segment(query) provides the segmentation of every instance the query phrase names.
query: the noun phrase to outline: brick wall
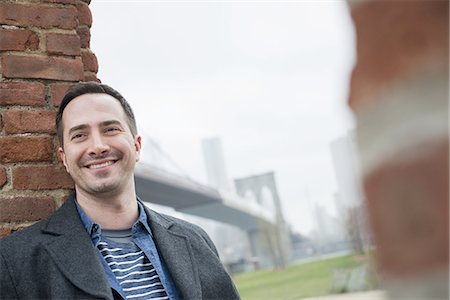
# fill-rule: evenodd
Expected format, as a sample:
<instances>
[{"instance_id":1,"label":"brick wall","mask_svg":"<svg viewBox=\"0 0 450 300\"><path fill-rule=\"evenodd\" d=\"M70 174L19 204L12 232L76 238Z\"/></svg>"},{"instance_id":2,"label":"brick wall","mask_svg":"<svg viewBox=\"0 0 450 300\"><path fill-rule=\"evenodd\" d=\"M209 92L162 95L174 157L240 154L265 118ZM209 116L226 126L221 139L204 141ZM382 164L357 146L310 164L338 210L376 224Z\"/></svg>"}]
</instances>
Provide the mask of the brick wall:
<instances>
[{"instance_id":1,"label":"brick wall","mask_svg":"<svg viewBox=\"0 0 450 300\"><path fill-rule=\"evenodd\" d=\"M369 219L376 246L376 261L391 299L448 299L449 243L449 143L448 120L449 72L449 1L351 1L352 15L356 27L357 43L357 62L352 75L349 103L357 119L357 137L363 174L363 183L369 211Z\"/></svg>"},{"instance_id":2,"label":"brick wall","mask_svg":"<svg viewBox=\"0 0 450 300\"><path fill-rule=\"evenodd\" d=\"M7 235L47 216L59 206L74 184L65 171L56 154L58 143L55 133L54 120L57 108L65 91L75 82L95 80L98 67L96 58L89 48L92 18L87 1L75 0L59 0L31 1L1 1L0 6L0 237Z\"/></svg>"}]
</instances>

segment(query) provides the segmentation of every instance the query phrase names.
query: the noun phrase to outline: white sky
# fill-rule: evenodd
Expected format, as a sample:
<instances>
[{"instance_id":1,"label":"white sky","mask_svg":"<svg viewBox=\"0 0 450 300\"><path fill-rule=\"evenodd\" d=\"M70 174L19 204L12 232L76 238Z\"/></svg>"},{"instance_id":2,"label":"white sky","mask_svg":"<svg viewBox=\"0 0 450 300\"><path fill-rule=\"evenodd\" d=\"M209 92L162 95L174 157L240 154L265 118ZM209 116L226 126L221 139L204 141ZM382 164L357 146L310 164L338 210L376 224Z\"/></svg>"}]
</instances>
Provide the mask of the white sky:
<instances>
[{"instance_id":1,"label":"white sky","mask_svg":"<svg viewBox=\"0 0 450 300\"><path fill-rule=\"evenodd\" d=\"M90 3L94 23L91 32L91 48L98 58L100 68L97 77L122 93L134 108L140 132L152 137L190 177L202 182L206 181L201 145L201 139L214 136L221 137L224 148L226 167L230 178L242 177L274 170L286 220L299 232L308 233L314 226L312 211L314 203L319 203L335 215L334 194L337 189L329 145L332 140L344 135L354 124L346 104L349 77L354 58L354 34L347 6L345 1L189 1L97 1Z\"/></svg>"}]
</instances>

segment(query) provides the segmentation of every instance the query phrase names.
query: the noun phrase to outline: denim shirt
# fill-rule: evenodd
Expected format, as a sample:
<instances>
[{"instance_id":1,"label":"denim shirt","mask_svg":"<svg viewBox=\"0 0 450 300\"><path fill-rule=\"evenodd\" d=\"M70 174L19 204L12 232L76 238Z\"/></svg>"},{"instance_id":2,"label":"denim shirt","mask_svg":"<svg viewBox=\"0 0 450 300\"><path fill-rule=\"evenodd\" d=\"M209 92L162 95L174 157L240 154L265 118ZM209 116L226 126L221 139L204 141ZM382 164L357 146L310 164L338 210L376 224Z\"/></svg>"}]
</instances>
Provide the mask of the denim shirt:
<instances>
[{"instance_id":1,"label":"denim shirt","mask_svg":"<svg viewBox=\"0 0 450 300\"><path fill-rule=\"evenodd\" d=\"M153 265L157 272L169 298L176 300L180 299L169 272L163 260L160 259L157 249L153 240L153 235L147 220L147 216L142 204L138 200L138 207L139 215L138 220L132 225L132 237L135 244L142 250ZM83 210L76 200L75 202L78 212L85 228L88 233L89 234L94 245L96 247L100 240L101 234L101 227L90 219ZM99 258L102 264L110 285L124 300L126 296L114 274L99 250L98 253Z\"/></svg>"}]
</instances>

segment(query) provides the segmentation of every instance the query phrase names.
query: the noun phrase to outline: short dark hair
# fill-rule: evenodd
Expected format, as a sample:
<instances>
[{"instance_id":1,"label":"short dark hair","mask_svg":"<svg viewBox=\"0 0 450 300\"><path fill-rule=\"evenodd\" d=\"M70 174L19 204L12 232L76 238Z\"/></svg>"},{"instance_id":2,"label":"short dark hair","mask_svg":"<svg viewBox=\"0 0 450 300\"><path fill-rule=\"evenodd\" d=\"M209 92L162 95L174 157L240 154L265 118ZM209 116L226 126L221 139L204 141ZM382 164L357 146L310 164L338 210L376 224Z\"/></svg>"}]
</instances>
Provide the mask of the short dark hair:
<instances>
[{"instance_id":1,"label":"short dark hair","mask_svg":"<svg viewBox=\"0 0 450 300\"><path fill-rule=\"evenodd\" d=\"M56 131L61 147L63 147L63 127L62 120L63 112L67 105L75 98L82 95L87 94L107 94L113 97L119 101L127 117L127 122L133 136L137 136L137 129L135 117L131 107L124 97L117 91L108 85L95 82L91 81L92 82L86 82L78 83L74 85L67 91L60 104L58 111L56 115Z\"/></svg>"}]
</instances>

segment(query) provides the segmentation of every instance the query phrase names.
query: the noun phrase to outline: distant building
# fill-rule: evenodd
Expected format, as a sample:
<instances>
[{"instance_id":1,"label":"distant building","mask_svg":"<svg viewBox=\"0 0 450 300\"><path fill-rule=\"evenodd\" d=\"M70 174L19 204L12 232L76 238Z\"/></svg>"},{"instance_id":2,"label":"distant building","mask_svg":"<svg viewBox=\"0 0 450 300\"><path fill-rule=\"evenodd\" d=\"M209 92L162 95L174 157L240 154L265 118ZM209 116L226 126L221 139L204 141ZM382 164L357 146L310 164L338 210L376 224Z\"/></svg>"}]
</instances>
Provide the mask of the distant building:
<instances>
[{"instance_id":1,"label":"distant building","mask_svg":"<svg viewBox=\"0 0 450 300\"><path fill-rule=\"evenodd\" d=\"M217 137L202 140L202 145L203 153L207 176L208 184L220 190L227 191L231 191L231 185L228 178L225 165L225 161L221 139Z\"/></svg>"},{"instance_id":2,"label":"distant building","mask_svg":"<svg viewBox=\"0 0 450 300\"><path fill-rule=\"evenodd\" d=\"M337 217L332 216L324 207L317 203L314 208L314 212L317 225L315 235L318 242L323 243L336 242L344 240L346 238L345 227L342 221Z\"/></svg>"},{"instance_id":3,"label":"distant building","mask_svg":"<svg viewBox=\"0 0 450 300\"><path fill-rule=\"evenodd\" d=\"M369 243L369 232L367 228L366 215L364 205L362 188L359 182L360 174L360 170L357 157L355 137L352 131L346 135L333 141L330 146L336 178L338 185L338 190L335 195L336 207L342 224L347 232L347 236L353 243L353 249L361 253Z\"/></svg>"},{"instance_id":4,"label":"distant building","mask_svg":"<svg viewBox=\"0 0 450 300\"><path fill-rule=\"evenodd\" d=\"M348 134L333 141L330 146L336 178L338 186L338 197L336 197L336 204L338 211L344 209L360 205L362 198L362 194L360 186L358 182L359 174L359 168L357 161L355 146L355 142L353 132L349 132Z\"/></svg>"}]
</instances>

